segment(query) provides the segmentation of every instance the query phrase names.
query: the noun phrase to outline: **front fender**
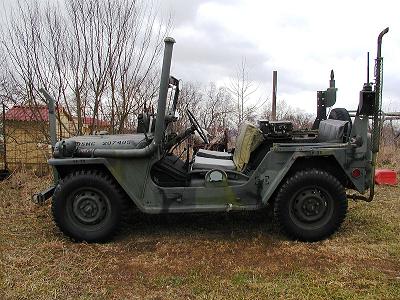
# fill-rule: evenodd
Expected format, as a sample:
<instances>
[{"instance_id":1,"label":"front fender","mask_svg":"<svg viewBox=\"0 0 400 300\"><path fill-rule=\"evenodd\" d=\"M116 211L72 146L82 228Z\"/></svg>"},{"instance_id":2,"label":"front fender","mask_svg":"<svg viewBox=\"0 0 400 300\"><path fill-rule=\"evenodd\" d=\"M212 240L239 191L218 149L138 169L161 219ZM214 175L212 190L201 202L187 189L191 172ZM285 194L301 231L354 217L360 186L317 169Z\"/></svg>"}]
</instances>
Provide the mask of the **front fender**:
<instances>
[{"instance_id":1,"label":"front fender","mask_svg":"<svg viewBox=\"0 0 400 300\"><path fill-rule=\"evenodd\" d=\"M106 169L117 182L129 197L140 210L144 211L144 191L149 178L150 171L150 167L152 163L152 159L124 159L120 158L116 159L108 158L67 158L57 159L53 158L48 161L49 165L55 167L58 173L62 176L67 173L71 172L71 170L82 168L95 168Z\"/></svg>"}]
</instances>

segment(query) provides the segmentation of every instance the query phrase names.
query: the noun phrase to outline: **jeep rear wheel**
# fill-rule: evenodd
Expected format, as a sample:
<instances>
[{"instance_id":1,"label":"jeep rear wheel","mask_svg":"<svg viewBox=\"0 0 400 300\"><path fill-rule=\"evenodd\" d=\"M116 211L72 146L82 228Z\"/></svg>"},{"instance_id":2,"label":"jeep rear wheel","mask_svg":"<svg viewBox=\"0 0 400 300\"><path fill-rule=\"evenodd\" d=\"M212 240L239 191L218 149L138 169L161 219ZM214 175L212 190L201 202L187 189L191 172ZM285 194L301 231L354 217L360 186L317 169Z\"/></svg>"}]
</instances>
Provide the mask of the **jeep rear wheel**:
<instances>
[{"instance_id":1,"label":"jeep rear wheel","mask_svg":"<svg viewBox=\"0 0 400 300\"><path fill-rule=\"evenodd\" d=\"M347 208L347 199L344 188L338 180L330 174L324 171L313 169L312 170L302 171L296 173L291 177L287 179L280 189L276 198L274 206L274 214L277 221L283 231L290 237L297 240L306 241L317 241L326 238L334 233L340 226L346 216Z\"/></svg>"},{"instance_id":2,"label":"jeep rear wheel","mask_svg":"<svg viewBox=\"0 0 400 300\"><path fill-rule=\"evenodd\" d=\"M54 219L60 230L73 239L77 241L100 242L110 239L118 228L122 220L123 215L126 210L124 206L125 202L123 195L113 180L107 175L98 171L79 171L71 174L62 179L58 185L55 191L52 202L52 210Z\"/></svg>"}]
</instances>

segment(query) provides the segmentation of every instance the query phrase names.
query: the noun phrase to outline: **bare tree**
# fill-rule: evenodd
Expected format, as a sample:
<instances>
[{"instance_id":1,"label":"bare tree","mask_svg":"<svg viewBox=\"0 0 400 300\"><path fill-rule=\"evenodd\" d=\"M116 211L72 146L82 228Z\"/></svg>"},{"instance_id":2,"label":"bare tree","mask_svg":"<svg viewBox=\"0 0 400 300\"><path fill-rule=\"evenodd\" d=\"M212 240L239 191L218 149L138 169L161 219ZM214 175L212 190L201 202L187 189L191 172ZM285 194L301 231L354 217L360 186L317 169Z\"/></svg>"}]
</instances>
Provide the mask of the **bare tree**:
<instances>
[{"instance_id":1,"label":"bare tree","mask_svg":"<svg viewBox=\"0 0 400 300\"><path fill-rule=\"evenodd\" d=\"M209 85L205 88L204 95L200 104L201 106L199 115L199 119L204 128L211 134L215 135L217 131L223 131L225 127L229 126L229 121L234 111L234 108L232 104L232 98L229 92L223 87L217 87L215 83L209 83Z\"/></svg>"},{"instance_id":2,"label":"bare tree","mask_svg":"<svg viewBox=\"0 0 400 300\"><path fill-rule=\"evenodd\" d=\"M170 20L163 21L157 13L157 9L151 1L107 0L64 0L63 9L57 4L42 6L35 2L19 3L16 10L11 11L8 16L8 27L3 31L2 50L7 54L7 86L12 86L19 96L18 102L34 107L45 102L38 92L39 86L48 89L54 95L59 106L64 106L70 115L77 115L77 121L73 120L75 133L82 134L82 125L89 115L91 131L95 130L97 120L101 118L111 121L113 131L122 132L133 120L138 111L153 100L158 80L156 67L162 48L162 38L170 28Z\"/></svg>"},{"instance_id":3,"label":"bare tree","mask_svg":"<svg viewBox=\"0 0 400 300\"><path fill-rule=\"evenodd\" d=\"M15 104L15 98L16 89L13 85L13 81L9 78L10 74L9 73L7 61L7 57L5 53L3 48L0 47L0 103L11 104Z\"/></svg>"},{"instance_id":4,"label":"bare tree","mask_svg":"<svg viewBox=\"0 0 400 300\"><path fill-rule=\"evenodd\" d=\"M94 122L98 117L99 111L108 116L111 122L113 132L123 132L127 126L147 102L151 101L154 96L155 65L162 49L162 39L169 27L169 20L165 23L160 22L155 8L151 2L141 1L88 1L87 5L82 5L82 1L70 0L70 7L69 14L77 37L83 41L82 53L89 53L82 64L89 83L89 91L94 101L89 104L92 114L92 128L94 129ZM75 85L79 91L82 85ZM106 101L101 101L104 96Z\"/></svg>"},{"instance_id":5,"label":"bare tree","mask_svg":"<svg viewBox=\"0 0 400 300\"><path fill-rule=\"evenodd\" d=\"M230 82L227 88L232 95L236 103L236 126L238 127L242 122L246 120L253 114L254 114L257 108L257 104L250 104L251 97L257 90L257 88L252 80L250 80L245 59L242 59L241 64L237 67L236 73L234 77Z\"/></svg>"}]
</instances>

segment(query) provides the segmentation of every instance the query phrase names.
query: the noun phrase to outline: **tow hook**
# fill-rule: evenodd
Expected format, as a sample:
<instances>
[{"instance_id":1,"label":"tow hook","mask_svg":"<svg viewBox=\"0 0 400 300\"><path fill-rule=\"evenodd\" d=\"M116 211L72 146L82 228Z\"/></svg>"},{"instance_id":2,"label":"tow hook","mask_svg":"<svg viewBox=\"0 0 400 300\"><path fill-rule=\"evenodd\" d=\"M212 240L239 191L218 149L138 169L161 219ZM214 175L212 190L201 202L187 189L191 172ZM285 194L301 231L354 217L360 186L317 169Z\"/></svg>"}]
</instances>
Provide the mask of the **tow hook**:
<instances>
[{"instance_id":1,"label":"tow hook","mask_svg":"<svg viewBox=\"0 0 400 300\"><path fill-rule=\"evenodd\" d=\"M55 186L52 186L47 189L38 193L36 193L32 196L31 201L36 204L41 205L42 205L53 195L55 188Z\"/></svg>"}]
</instances>

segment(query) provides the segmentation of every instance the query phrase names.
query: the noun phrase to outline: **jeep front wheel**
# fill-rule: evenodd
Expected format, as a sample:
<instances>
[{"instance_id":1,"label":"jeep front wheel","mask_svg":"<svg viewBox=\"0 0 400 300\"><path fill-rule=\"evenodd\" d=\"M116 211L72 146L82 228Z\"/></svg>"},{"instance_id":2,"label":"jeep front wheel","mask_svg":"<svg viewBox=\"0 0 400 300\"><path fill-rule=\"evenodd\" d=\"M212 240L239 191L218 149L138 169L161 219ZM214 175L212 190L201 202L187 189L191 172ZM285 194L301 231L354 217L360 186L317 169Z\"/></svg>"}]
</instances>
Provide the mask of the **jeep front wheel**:
<instances>
[{"instance_id":1,"label":"jeep front wheel","mask_svg":"<svg viewBox=\"0 0 400 300\"><path fill-rule=\"evenodd\" d=\"M121 222L124 211L125 200L117 185L108 175L98 171L79 171L70 174L60 181L53 196L52 205L52 210L54 219L60 230L68 236L77 241L100 242L110 239L118 228Z\"/></svg>"},{"instance_id":2,"label":"jeep front wheel","mask_svg":"<svg viewBox=\"0 0 400 300\"><path fill-rule=\"evenodd\" d=\"M313 242L324 239L333 234L340 226L346 216L347 208L347 199L344 188L338 180L330 174L322 170L312 169L313 170L300 171L296 173L291 177L287 179L280 189L275 200L274 209L274 214L277 221L283 231L290 237L297 240Z\"/></svg>"}]
</instances>

